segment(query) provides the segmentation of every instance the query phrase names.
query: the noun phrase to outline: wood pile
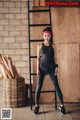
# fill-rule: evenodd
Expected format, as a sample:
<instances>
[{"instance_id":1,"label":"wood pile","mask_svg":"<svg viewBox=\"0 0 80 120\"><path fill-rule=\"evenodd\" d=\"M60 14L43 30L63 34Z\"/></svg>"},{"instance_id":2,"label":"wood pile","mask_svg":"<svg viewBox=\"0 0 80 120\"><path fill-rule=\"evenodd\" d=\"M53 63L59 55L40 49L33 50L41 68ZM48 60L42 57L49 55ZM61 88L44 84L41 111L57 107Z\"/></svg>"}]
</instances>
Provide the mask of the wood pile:
<instances>
[{"instance_id":1,"label":"wood pile","mask_svg":"<svg viewBox=\"0 0 80 120\"><path fill-rule=\"evenodd\" d=\"M2 75L1 73L0 78L1 79L14 79L15 77L19 77L19 74L15 66L13 65L12 58L8 56L2 56L0 53L0 67Z\"/></svg>"},{"instance_id":2,"label":"wood pile","mask_svg":"<svg viewBox=\"0 0 80 120\"><path fill-rule=\"evenodd\" d=\"M0 65L1 73L2 73L0 77L1 77L2 80L3 78L3 101L5 106L8 107L13 107L11 108L17 107L21 107L26 105L26 90L25 81L24 77L23 77L18 73L16 68L13 64L11 57L5 56L3 57L0 53Z\"/></svg>"}]
</instances>

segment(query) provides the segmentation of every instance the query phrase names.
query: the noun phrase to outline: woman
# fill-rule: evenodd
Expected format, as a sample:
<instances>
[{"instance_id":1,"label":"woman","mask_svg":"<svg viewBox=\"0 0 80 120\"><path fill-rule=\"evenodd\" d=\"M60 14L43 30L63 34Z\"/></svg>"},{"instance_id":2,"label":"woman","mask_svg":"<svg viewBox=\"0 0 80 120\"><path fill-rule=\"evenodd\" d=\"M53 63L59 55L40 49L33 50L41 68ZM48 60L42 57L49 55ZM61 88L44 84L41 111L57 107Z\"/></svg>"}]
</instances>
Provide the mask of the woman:
<instances>
[{"instance_id":1,"label":"woman","mask_svg":"<svg viewBox=\"0 0 80 120\"><path fill-rule=\"evenodd\" d=\"M35 106L34 113L37 114L39 113L39 103L40 93L43 83L45 75L49 75L54 85L55 89L56 92L59 98L60 102L60 107L59 107L61 114L65 114L65 110L63 102L63 98L62 93L59 86L57 78L58 67L56 53L56 48L54 44L53 43L52 38L53 40L53 35L52 31L50 27L48 27L44 29L43 32L43 36L44 42L40 45L37 46L37 70L38 82L35 94Z\"/></svg>"}]
</instances>

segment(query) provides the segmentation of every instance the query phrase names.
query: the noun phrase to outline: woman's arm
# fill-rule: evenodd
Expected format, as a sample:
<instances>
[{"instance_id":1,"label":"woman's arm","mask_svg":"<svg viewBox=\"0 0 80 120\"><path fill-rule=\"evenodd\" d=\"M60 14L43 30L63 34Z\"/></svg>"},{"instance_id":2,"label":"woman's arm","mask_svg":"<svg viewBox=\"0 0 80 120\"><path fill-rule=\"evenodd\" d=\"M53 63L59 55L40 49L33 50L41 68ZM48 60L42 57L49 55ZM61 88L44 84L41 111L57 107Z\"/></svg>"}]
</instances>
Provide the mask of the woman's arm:
<instances>
[{"instance_id":1,"label":"woman's arm","mask_svg":"<svg viewBox=\"0 0 80 120\"><path fill-rule=\"evenodd\" d=\"M57 52L57 48L56 44L53 44L54 51L54 55L55 67L55 76L57 74L58 70L58 65Z\"/></svg>"},{"instance_id":2,"label":"woman's arm","mask_svg":"<svg viewBox=\"0 0 80 120\"><path fill-rule=\"evenodd\" d=\"M57 56L57 48L56 44L53 44L54 52L54 59L56 65L58 63Z\"/></svg>"},{"instance_id":3,"label":"woman's arm","mask_svg":"<svg viewBox=\"0 0 80 120\"><path fill-rule=\"evenodd\" d=\"M40 45L38 45L37 48L37 75L40 75L40 69L39 71L40 61L40 52L39 54L40 49Z\"/></svg>"}]
</instances>

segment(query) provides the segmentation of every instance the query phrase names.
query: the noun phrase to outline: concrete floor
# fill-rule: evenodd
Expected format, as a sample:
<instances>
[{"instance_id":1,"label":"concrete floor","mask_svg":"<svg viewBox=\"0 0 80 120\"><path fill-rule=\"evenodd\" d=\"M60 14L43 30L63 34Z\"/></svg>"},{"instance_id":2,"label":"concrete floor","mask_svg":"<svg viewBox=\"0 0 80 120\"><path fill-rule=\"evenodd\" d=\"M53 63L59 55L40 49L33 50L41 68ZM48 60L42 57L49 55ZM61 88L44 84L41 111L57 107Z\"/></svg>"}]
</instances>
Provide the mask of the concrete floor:
<instances>
[{"instance_id":1,"label":"concrete floor","mask_svg":"<svg viewBox=\"0 0 80 120\"><path fill-rule=\"evenodd\" d=\"M61 115L59 110L55 110L54 105L52 104L44 104L40 105L40 114L39 115L35 115L33 112L33 109L31 112L30 107L31 106L27 106L18 108L12 108L12 120L80 120L80 103L74 103L76 104L72 103L74 104L70 103L72 104L65 104L66 110L68 110L66 115ZM4 106L2 103L2 99L0 99L0 109L5 107ZM5 118L4 120L6 120ZM34 110L34 107L33 108Z\"/></svg>"}]
</instances>

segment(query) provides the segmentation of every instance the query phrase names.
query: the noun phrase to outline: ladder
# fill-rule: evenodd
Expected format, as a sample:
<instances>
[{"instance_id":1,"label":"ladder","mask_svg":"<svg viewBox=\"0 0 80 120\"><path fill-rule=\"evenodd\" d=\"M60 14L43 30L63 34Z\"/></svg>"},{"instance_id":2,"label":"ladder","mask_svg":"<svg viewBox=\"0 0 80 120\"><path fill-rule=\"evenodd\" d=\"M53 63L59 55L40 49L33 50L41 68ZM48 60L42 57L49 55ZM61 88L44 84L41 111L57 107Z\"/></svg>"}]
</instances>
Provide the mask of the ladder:
<instances>
[{"instance_id":1,"label":"ladder","mask_svg":"<svg viewBox=\"0 0 80 120\"><path fill-rule=\"evenodd\" d=\"M38 74L34 73L31 73L31 60L35 58L37 58L37 56L31 56L31 42L40 42L44 41L41 39L37 39L31 40L30 29L32 27L33 27L37 26L35 27L40 26L47 26L45 27L50 26L52 29L51 15L51 7L48 7L48 9L45 9L41 10L43 9L37 10L30 10L30 4L29 0L28 1L28 34L29 42L28 40L29 46L29 71L30 85L30 101L31 111L32 109L32 102L33 104L32 97L33 92L35 95L35 91L32 91L32 83L31 76L36 75ZM30 13L34 13L32 12L43 12L47 13L48 12L49 13L50 23L48 24L31 24L30 21ZM57 99L55 90L48 90L46 91L41 91L41 93L52 93L50 92L54 93L55 97L55 109L57 109Z\"/></svg>"}]
</instances>

